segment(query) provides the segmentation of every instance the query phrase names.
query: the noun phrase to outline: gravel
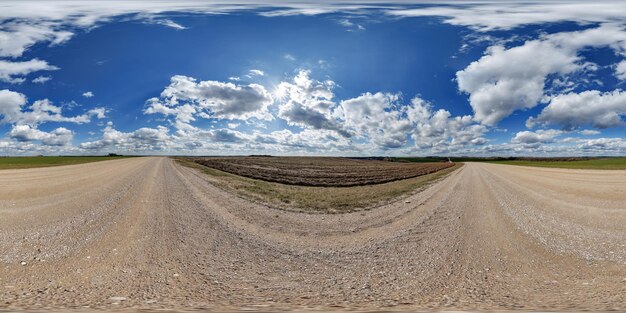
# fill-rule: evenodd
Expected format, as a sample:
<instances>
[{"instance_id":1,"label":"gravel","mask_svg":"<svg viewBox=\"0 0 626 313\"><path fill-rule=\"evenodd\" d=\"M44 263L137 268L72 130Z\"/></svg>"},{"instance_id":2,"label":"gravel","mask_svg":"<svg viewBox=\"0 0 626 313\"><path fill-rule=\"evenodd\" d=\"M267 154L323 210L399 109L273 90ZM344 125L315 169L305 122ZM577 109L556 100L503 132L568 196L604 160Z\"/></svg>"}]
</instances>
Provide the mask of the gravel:
<instances>
[{"instance_id":1,"label":"gravel","mask_svg":"<svg viewBox=\"0 0 626 313\"><path fill-rule=\"evenodd\" d=\"M51 168L0 171L0 309L12 310L54 308L133 309L281 310L285 309L440 310L626 310L626 271L624 239L626 235L626 172L541 169L489 164L470 163L417 195L367 212L324 215L282 211L244 200L213 186L201 172L178 165L169 158L144 157Z\"/></svg>"}]
</instances>

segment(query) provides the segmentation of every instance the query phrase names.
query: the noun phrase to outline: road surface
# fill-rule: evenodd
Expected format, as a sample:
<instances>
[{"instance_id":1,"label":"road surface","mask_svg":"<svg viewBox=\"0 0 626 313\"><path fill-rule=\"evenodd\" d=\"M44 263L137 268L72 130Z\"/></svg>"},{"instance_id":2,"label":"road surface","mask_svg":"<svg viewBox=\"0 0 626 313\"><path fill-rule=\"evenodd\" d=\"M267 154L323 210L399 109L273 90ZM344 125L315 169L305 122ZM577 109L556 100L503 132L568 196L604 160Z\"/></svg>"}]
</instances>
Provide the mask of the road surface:
<instances>
[{"instance_id":1,"label":"road surface","mask_svg":"<svg viewBox=\"0 0 626 313\"><path fill-rule=\"evenodd\" d=\"M567 170L470 163L411 198L369 211L335 215L309 214L280 211L243 200L211 185L210 178L169 158L144 157L49 168L0 171L0 309L89 307L98 308L188 308L269 310L310 308L325 309L355 308L476 310L497 309L605 310L626 308L626 171Z\"/></svg>"}]
</instances>

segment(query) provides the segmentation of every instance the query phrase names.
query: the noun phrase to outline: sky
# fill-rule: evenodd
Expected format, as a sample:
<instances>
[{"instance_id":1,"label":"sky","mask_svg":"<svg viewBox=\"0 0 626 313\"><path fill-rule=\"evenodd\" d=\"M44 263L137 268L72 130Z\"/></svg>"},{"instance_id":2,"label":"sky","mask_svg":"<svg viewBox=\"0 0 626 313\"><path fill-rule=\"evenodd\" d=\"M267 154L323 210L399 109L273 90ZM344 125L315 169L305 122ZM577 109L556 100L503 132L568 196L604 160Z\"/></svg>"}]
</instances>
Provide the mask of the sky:
<instances>
[{"instance_id":1,"label":"sky","mask_svg":"<svg viewBox=\"0 0 626 313\"><path fill-rule=\"evenodd\" d=\"M0 155L98 155L110 153L152 155L244 155L253 154L355 156L563 156L626 155L626 1L326 1L122 1L25 1L0 1Z\"/></svg>"}]
</instances>

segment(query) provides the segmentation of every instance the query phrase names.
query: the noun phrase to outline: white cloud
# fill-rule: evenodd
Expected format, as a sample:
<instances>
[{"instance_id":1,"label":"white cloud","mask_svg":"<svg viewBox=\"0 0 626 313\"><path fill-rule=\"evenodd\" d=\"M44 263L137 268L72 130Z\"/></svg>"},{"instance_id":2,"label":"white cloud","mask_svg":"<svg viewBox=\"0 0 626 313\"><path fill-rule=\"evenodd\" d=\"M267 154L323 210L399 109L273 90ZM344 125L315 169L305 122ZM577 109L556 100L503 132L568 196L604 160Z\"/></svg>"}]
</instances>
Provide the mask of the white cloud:
<instances>
[{"instance_id":1,"label":"white cloud","mask_svg":"<svg viewBox=\"0 0 626 313\"><path fill-rule=\"evenodd\" d=\"M249 71L248 76L252 77L253 76L265 76L265 75L264 71L257 69L252 69L250 70Z\"/></svg>"},{"instance_id":2,"label":"white cloud","mask_svg":"<svg viewBox=\"0 0 626 313\"><path fill-rule=\"evenodd\" d=\"M550 102L536 118L530 118L527 122L527 127L532 127L538 124L545 125L559 125L566 129L572 129L586 125L590 125L599 128L604 128L620 126L624 125L623 117L626 116L626 92L619 90L603 93L596 90L591 90L578 93L571 93L557 96L552 98Z\"/></svg>"},{"instance_id":3,"label":"white cloud","mask_svg":"<svg viewBox=\"0 0 626 313\"><path fill-rule=\"evenodd\" d=\"M74 133L66 128L60 127L50 132L45 132L28 125L14 125L9 134L10 137L21 142L34 141L40 141L42 144L50 146L65 146L71 143L73 139Z\"/></svg>"},{"instance_id":4,"label":"white cloud","mask_svg":"<svg viewBox=\"0 0 626 313\"><path fill-rule=\"evenodd\" d=\"M534 132L530 131L522 131L517 133L512 140L513 143L518 143L534 145L549 143L554 142L554 138L564 133L560 130L550 129L547 130L539 130Z\"/></svg>"},{"instance_id":5,"label":"white cloud","mask_svg":"<svg viewBox=\"0 0 626 313\"><path fill-rule=\"evenodd\" d=\"M493 126L516 110L532 108L537 105L544 95L544 87L548 75L555 74L562 76L578 71L593 70L595 66L581 59L577 52L586 47L610 47L620 54L626 51L626 31L620 27L609 25L599 27L581 31L560 33L544 36L540 39L527 41L522 45L507 49L501 46L492 46L487 50L487 54L477 61L473 62L464 70L457 72L457 79L460 90L469 94L470 103L475 113L475 119L483 124Z\"/></svg>"},{"instance_id":6,"label":"white cloud","mask_svg":"<svg viewBox=\"0 0 626 313\"><path fill-rule=\"evenodd\" d=\"M623 60L616 65L615 71L615 75L618 79L622 80L626 80L626 60Z\"/></svg>"},{"instance_id":7,"label":"white cloud","mask_svg":"<svg viewBox=\"0 0 626 313\"><path fill-rule=\"evenodd\" d=\"M299 14L312 15L341 11L346 12L357 12L369 7L378 8L382 6L346 4L338 2L316 3L278 1L266 3L261 3L254 1L240 1L236 3L216 2L201 2L189 0L148 2L140 1L121 1L71 2L33 1L24 0L3 3L0 13L0 57L19 57L28 49L36 43L45 42L55 45L63 43L70 39L74 34L75 29L87 29L96 26L100 23L108 21L117 16L123 16L127 19L134 19L149 23L162 25L176 29L185 29L185 27L163 16L165 13L176 12L211 14L220 14L258 9L263 9L259 14L267 16L278 16Z\"/></svg>"},{"instance_id":8,"label":"white cloud","mask_svg":"<svg viewBox=\"0 0 626 313\"><path fill-rule=\"evenodd\" d=\"M360 24L355 23L348 19L342 19L338 21L339 24L344 27L349 31L361 30L365 30L365 27Z\"/></svg>"},{"instance_id":9,"label":"white cloud","mask_svg":"<svg viewBox=\"0 0 626 313\"><path fill-rule=\"evenodd\" d=\"M349 20L347 19L341 19L340 21L339 19L339 24L345 27L351 27L355 25Z\"/></svg>"},{"instance_id":10,"label":"white cloud","mask_svg":"<svg viewBox=\"0 0 626 313\"><path fill-rule=\"evenodd\" d=\"M113 128L113 125L110 121L103 130L102 139L98 140L81 143L79 147L83 149L102 151L112 151L143 152L166 150L172 145L172 140L166 127L160 126L156 128L140 128L131 132L122 132Z\"/></svg>"},{"instance_id":11,"label":"white cloud","mask_svg":"<svg viewBox=\"0 0 626 313\"><path fill-rule=\"evenodd\" d=\"M623 138L598 138L596 139L590 139L582 141L578 148L580 149L579 151L604 154L608 152L615 152L622 155L626 152L626 140Z\"/></svg>"},{"instance_id":12,"label":"white cloud","mask_svg":"<svg viewBox=\"0 0 626 313\"><path fill-rule=\"evenodd\" d=\"M432 1L423 7L407 9L398 9L392 8L386 12L391 15L405 17L436 16L444 17L444 23L469 27L479 31L506 30L525 25L548 23L554 23L570 21L584 24L622 22L626 19L626 10L617 9L621 2L603 0L593 1L539 1L535 0L519 2L507 1L465 1L461 0L442 4Z\"/></svg>"},{"instance_id":13,"label":"white cloud","mask_svg":"<svg viewBox=\"0 0 626 313\"><path fill-rule=\"evenodd\" d=\"M101 107L98 107L91 109L86 113L91 116L95 116L98 119L102 119L106 118L106 109Z\"/></svg>"},{"instance_id":14,"label":"white cloud","mask_svg":"<svg viewBox=\"0 0 626 313\"><path fill-rule=\"evenodd\" d=\"M144 22L144 23L149 24L161 25L164 26L172 28L176 30L183 30L188 29L178 23L177 23L170 19L160 17L148 14L139 14L139 16L140 20L143 16Z\"/></svg>"},{"instance_id":15,"label":"white cloud","mask_svg":"<svg viewBox=\"0 0 626 313\"><path fill-rule=\"evenodd\" d=\"M285 54L283 57L287 60L291 61L295 61L296 59L293 55L289 54Z\"/></svg>"},{"instance_id":16,"label":"white cloud","mask_svg":"<svg viewBox=\"0 0 626 313\"><path fill-rule=\"evenodd\" d=\"M363 141L373 149L388 149L406 146L409 138L413 138L415 145L421 148L439 150L466 145L479 145L487 142L483 137L487 130L485 126L475 124L470 116L454 117L446 110L432 111L430 104L418 98L414 98L409 105L401 103L401 95L390 93L365 93L357 97L335 103L332 90L336 84L332 81L318 81L310 78L310 72L302 70L298 73L292 82L284 82L279 85L278 92L282 101L279 107L279 116L292 124L311 130L322 130L333 131L345 138L352 138Z\"/></svg>"},{"instance_id":17,"label":"white cloud","mask_svg":"<svg viewBox=\"0 0 626 313\"><path fill-rule=\"evenodd\" d=\"M226 142L231 143L243 141L245 138L239 135L242 133L228 129L216 129L218 130L213 130L205 132L204 133L207 137L211 139L212 142Z\"/></svg>"},{"instance_id":18,"label":"white cloud","mask_svg":"<svg viewBox=\"0 0 626 313\"><path fill-rule=\"evenodd\" d=\"M45 61L40 60L36 59L32 59L32 60L20 62L15 62L3 60L0 60L0 81L11 83L21 83L26 79L22 77L31 73L44 70L47 71L57 70L58 68L54 66L50 65Z\"/></svg>"},{"instance_id":19,"label":"white cloud","mask_svg":"<svg viewBox=\"0 0 626 313\"><path fill-rule=\"evenodd\" d=\"M317 153L321 152L328 155L344 155L347 153L357 153L361 150L360 146L356 145L348 139L342 136L338 136L335 131L327 130L323 129L319 130L311 129L305 129L299 132L293 132L287 129L278 131L274 131L268 134L255 134L250 140L250 147L259 151L273 151L282 154L299 154L297 153L309 154L312 152Z\"/></svg>"},{"instance_id":20,"label":"white cloud","mask_svg":"<svg viewBox=\"0 0 626 313\"><path fill-rule=\"evenodd\" d=\"M52 79L50 76L38 76L32 80L32 83L36 83L43 84Z\"/></svg>"},{"instance_id":21,"label":"white cloud","mask_svg":"<svg viewBox=\"0 0 626 313\"><path fill-rule=\"evenodd\" d=\"M55 106L49 99L38 100L27 106L27 99L23 94L4 89L6 90L0 90L0 122L0 124L6 123L13 124L35 126L42 123L49 122L66 122L80 124L89 122L92 115L99 115L99 111L94 111L102 108L96 108L84 114L70 117L62 115L62 107Z\"/></svg>"},{"instance_id":22,"label":"white cloud","mask_svg":"<svg viewBox=\"0 0 626 313\"><path fill-rule=\"evenodd\" d=\"M458 73L459 89L468 93L476 116L452 116L449 111L433 109L430 104L418 98L405 105L399 93L366 92L352 99L334 100L335 82L312 80L307 73L299 73L292 81L281 84L283 98L278 103L278 116L303 130L284 130L265 134L257 133L249 134L227 129L202 130L189 124L199 118L246 120L256 117L260 122L273 118L268 108L274 99L261 84L239 85L213 81L199 82L190 77L176 76L159 97L147 101L145 113L173 116L172 126L178 130L172 135L165 126L121 132L109 125L103 131L102 140L85 143L85 147L107 147L114 150L117 144L130 151L206 148L233 146L244 151L269 147L275 151L374 151L394 147L406 147L412 139L418 151L465 151L517 149L533 135L543 141L547 135L538 131L519 135L518 142L499 146L485 144L486 125L493 125L515 111L533 107L539 102L549 103L545 110L530 123L553 124L574 128L584 124L602 127L618 126L625 113L616 91L593 96L579 93L592 100L586 108L569 95L549 95L555 86L571 91L577 84L567 76L584 71L593 71L596 66L583 60L579 53L586 47L611 47L617 54L625 55L624 30L616 25L624 21L626 13L615 9L615 2L607 1L584 2L532 1L521 4L498 2L479 2L459 1L443 4L432 2L411 10L391 10L395 5L341 3L273 2L261 4L248 0L237 4L183 0L146 3L132 1L96 2L47 2L19 1L5 3L0 11L0 57L18 58L35 44L63 44L80 29L89 29L118 16L179 29L183 26L167 18L165 12L226 13L263 7L261 15L272 16L302 14L311 15L334 12L345 13L346 20L339 22L347 27L359 27L348 13L364 14L366 9L387 9L390 14L402 16L444 16L445 22L486 31L547 22L572 21L589 24L606 23L598 28L583 31L541 36L518 47L493 46L483 58ZM0 93L0 123L11 124L13 135L10 140L0 140L0 146L39 151L41 145L69 142L63 149L71 149L71 139L64 141L51 138L68 138L68 133L61 128L48 133L38 129L38 125L47 122L87 123L93 117L106 118L105 108L95 108L81 115L65 116L60 108L46 99L28 104L24 95L3 89ZM24 81L30 73L40 70L52 70L52 66L36 59L29 61L4 60L4 72L0 69L0 80L17 83ZM621 138L600 138L583 143L591 151L624 151ZM622 80L626 76L626 60L615 65L615 75ZM573 116L558 105L589 114L583 118ZM31 81L43 84L49 77L41 76ZM568 148L555 148L550 151L564 151ZM551 79L554 86L545 86ZM284 59L295 60L290 54ZM556 142L549 142L546 150Z\"/></svg>"},{"instance_id":23,"label":"white cloud","mask_svg":"<svg viewBox=\"0 0 626 313\"><path fill-rule=\"evenodd\" d=\"M601 132L596 130L586 129L582 130L580 130L579 133L586 136L597 135L601 134Z\"/></svg>"},{"instance_id":24,"label":"white cloud","mask_svg":"<svg viewBox=\"0 0 626 313\"><path fill-rule=\"evenodd\" d=\"M332 90L336 84L332 81L318 81L310 78L310 71L302 70L294 77L293 82L281 82L278 87L276 94L280 101L278 116L287 121L290 125L316 129L326 129L335 131L345 137L351 137L350 133L344 130L339 120L333 116L333 111L337 108L337 104L333 100L334 95Z\"/></svg>"},{"instance_id":25,"label":"white cloud","mask_svg":"<svg viewBox=\"0 0 626 313\"><path fill-rule=\"evenodd\" d=\"M89 98L94 97L94 93L92 91L89 91L82 93L82 96L86 98Z\"/></svg>"},{"instance_id":26,"label":"white cloud","mask_svg":"<svg viewBox=\"0 0 626 313\"><path fill-rule=\"evenodd\" d=\"M59 29L61 22L52 22L32 16L41 13L46 14L46 12L28 12L20 10L14 15L8 15L12 10L18 7L11 7L16 4L3 5L3 13L0 13L0 22L2 25L0 32L0 57L19 57L29 48L36 43L41 42L49 42L54 45L63 43L70 39L73 33ZM31 8L33 10L39 11L41 9Z\"/></svg>"},{"instance_id":27,"label":"white cloud","mask_svg":"<svg viewBox=\"0 0 626 313\"><path fill-rule=\"evenodd\" d=\"M406 145L409 134L413 131L413 126L409 120L405 117L407 107L404 107L397 101L401 98L399 94L382 93L380 92L373 94L369 92L352 99L341 101L339 113L342 117L345 126L356 134L356 136L370 139L376 145L386 148L397 148Z\"/></svg>"},{"instance_id":28,"label":"white cloud","mask_svg":"<svg viewBox=\"0 0 626 313\"><path fill-rule=\"evenodd\" d=\"M412 100L411 105L407 111L408 119L415 124L415 131L412 136L416 146L422 149L431 149L435 152L448 152L468 146L484 145L488 141L483 137L488 129L483 125L475 124L470 115L452 117L449 111L442 109L433 111L429 103L416 97Z\"/></svg>"},{"instance_id":29,"label":"white cloud","mask_svg":"<svg viewBox=\"0 0 626 313\"><path fill-rule=\"evenodd\" d=\"M257 84L239 85L215 81L199 81L190 77L178 75L172 77L170 85L165 88L159 98L153 98L148 101L144 114L160 114L174 116L179 126L183 127L198 117L207 119L212 118L221 119L244 120L255 118L262 120L271 120L272 116L267 109L273 100L269 92L262 86Z\"/></svg>"}]
</instances>

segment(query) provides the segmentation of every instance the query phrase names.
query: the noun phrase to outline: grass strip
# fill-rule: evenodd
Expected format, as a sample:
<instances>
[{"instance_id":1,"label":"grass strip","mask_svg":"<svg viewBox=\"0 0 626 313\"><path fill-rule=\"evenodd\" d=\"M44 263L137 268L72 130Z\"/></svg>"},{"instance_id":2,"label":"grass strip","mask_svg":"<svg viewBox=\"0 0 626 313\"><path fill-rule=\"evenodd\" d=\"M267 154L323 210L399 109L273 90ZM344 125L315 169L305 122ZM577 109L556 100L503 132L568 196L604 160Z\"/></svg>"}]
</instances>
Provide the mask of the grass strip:
<instances>
[{"instance_id":1,"label":"grass strip","mask_svg":"<svg viewBox=\"0 0 626 313\"><path fill-rule=\"evenodd\" d=\"M499 161L490 161L490 163L504 164L524 166L528 166L552 168L586 169L616 170L621 170L626 169L626 157L616 158L603 158L586 160L566 161L535 161L521 160Z\"/></svg>"},{"instance_id":2,"label":"grass strip","mask_svg":"<svg viewBox=\"0 0 626 313\"><path fill-rule=\"evenodd\" d=\"M0 157L0 169L20 169L44 167L78 164L124 158L123 156L37 156L33 157Z\"/></svg>"}]
</instances>

